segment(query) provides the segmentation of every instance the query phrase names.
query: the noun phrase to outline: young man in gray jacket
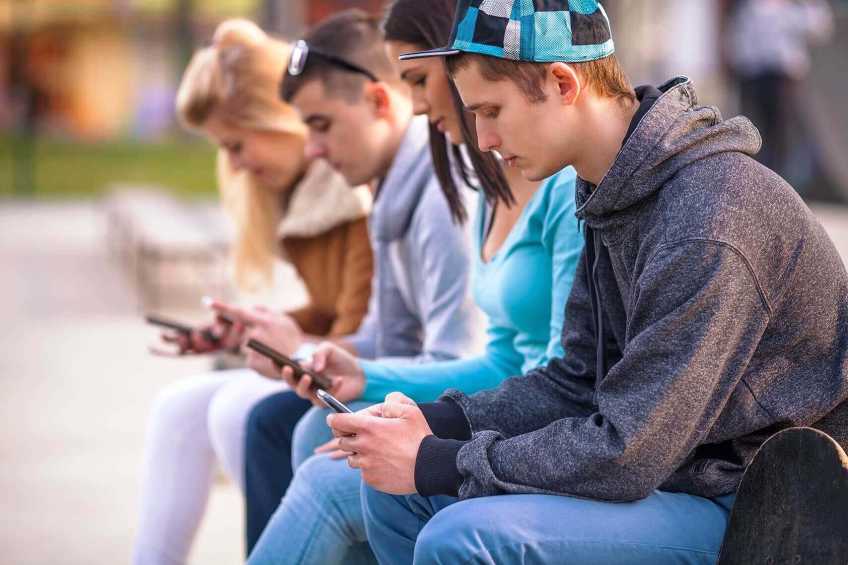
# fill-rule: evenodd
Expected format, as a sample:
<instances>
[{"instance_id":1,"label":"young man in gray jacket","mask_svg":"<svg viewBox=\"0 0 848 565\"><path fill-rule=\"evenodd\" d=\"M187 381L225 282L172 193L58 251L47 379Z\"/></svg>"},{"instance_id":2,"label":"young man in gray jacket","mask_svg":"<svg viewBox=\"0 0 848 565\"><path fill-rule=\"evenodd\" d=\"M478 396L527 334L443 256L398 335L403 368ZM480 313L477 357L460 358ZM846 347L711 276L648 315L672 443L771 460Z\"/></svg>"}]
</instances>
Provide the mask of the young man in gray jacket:
<instances>
[{"instance_id":1,"label":"young man in gray jacket","mask_svg":"<svg viewBox=\"0 0 848 565\"><path fill-rule=\"evenodd\" d=\"M281 97L296 107L310 130L306 151L313 158L327 160L353 186L366 184L373 187L375 203L368 222L375 256L375 271L369 310L359 330L341 343L360 357L418 363L457 358L470 354L479 340L480 321L470 294L470 246L464 227L453 222L450 208L435 174L430 155L427 119L413 117L410 94L384 52L378 19L352 9L322 22L295 46L282 87ZM317 408L302 421L297 436L293 435L295 425L311 405L289 390L266 398L253 409L247 424L245 448L245 478L248 552L252 549L287 490L293 471L319 446L332 438ZM279 368L269 367L270 376L280 378ZM290 532L292 551L297 551L294 532ZM295 518L303 524L307 518L300 513Z\"/></svg>"},{"instance_id":2,"label":"young man in gray jacket","mask_svg":"<svg viewBox=\"0 0 848 565\"><path fill-rule=\"evenodd\" d=\"M497 2L461 0L450 47L413 57L444 55L467 108L476 114L480 148L495 150L532 180L572 163L578 173L578 215L586 228L586 251L567 305L563 339L566 355L537 370L470 397L449 390L438 403L418 406L398 393L365 413L329 416L330 425L369 486L362 495L369 540L382 563L712 563L716 559L737 484L758 447L773 433L788 426L817 426L845 445L848 435L848 275L829 237L789 185L752 158L762 143L756 129L744 118L723 120L716 108L698 106L694 87L684 76L657 87L631 88L614 57L611 33L604 10L594 1Z\"/></svg>"}]
</instances>

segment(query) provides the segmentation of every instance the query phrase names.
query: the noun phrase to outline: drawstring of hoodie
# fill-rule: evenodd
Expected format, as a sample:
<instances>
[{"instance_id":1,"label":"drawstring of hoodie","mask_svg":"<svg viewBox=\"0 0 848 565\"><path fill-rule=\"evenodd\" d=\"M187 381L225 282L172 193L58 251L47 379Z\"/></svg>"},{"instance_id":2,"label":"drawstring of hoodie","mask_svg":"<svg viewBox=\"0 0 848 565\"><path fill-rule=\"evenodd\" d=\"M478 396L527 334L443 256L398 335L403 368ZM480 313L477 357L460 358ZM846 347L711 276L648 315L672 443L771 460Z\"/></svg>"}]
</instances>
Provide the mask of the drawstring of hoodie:
<instances>
[{"instance_id":1,"label":"drawstring of hoodie","mask_svg":"<svg viewBox=\"0 0 848 565\"><path fill-rule=\"evenodd\" d=\"M605 376L607 366L605 339L604 316L600 297L598 279L598 269L601 252L601 240L587 224L584 231L586 251L584 255L584 264L586 275L586 280L591 302L594 333L596 349L596 363L595 372L596 376L595 391L596 395L601 381Z\"/></svg>"}]
</instances>

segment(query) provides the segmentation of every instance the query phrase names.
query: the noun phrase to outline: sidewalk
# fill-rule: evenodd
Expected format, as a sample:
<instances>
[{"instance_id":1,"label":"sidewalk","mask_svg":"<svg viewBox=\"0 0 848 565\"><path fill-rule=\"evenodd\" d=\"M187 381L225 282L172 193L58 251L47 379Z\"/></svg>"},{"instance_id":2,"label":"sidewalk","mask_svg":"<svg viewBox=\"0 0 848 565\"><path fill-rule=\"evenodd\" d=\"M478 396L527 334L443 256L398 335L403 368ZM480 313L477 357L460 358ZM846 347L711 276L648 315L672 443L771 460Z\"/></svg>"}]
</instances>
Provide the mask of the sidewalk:
<instances>
[{"instance_id":1,"label":"sidewalk","mask_svg":"<svg viewBox=\"0 0 848 565\"><path fill-rule=\"evenodd\" d=\"M87 565L128 563L136 523L139 478L147 413L156 394L165 384L207 369L208 360L174 360L151 357L145 349L157 334L143 323L127 278L108 260L102 218L96 206L85 204L60 205L0 204L0 260L4 266L0 286L5 322L0 330L0 413L4 414L0 434L0 506L2 562L20 565ZM242 561L242 500L232 485L221 483L215 488L206 520L201 529L191 563L215 565Z\"/></svg>"},{"instance_id":2,"label":"sidewalk","mask_svg":"<svg viewBox=\"0 0 848 565\"><path fill-rule=\"evenodd\" d=\"M0 309L6 319L0 331L0 411L4 419L0 434L0 544L5 564L117 565L128 562L136 521L139 474L147 413L155 395L164 385L207 368L205 360L167 360L150 357L145 350L156 334L143 324L128 282L107 257L102 218L96 206L89 204L33 204L0 202L0 261L4 266L0 284ZM217 484L191 562L206 565L239 563L242 559L242 501L231 484ZM848 209L829 207L815 209L841 250L844 259L848 259Z\"/></svg>"}]
</instances>

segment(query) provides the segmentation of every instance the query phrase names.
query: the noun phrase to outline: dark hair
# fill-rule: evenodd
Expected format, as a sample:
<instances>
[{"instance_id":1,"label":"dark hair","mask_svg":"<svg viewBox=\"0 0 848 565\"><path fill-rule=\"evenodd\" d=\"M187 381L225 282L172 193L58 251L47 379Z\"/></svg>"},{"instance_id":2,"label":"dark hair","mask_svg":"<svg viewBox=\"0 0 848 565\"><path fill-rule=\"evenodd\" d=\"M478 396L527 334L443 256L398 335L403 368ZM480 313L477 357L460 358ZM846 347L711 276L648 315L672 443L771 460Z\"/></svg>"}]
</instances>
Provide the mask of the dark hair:
<instances>
[{"instance_id":1,"label":"dark hair","mask_svg":"<svg viewBox=\"0 0 848 565\"><path fill-rule=\"evenodd\" d=\"M461 222L468 217L453 175L453 166L468 186L481 190L487 201L493 204L499 200L509 207L516 201L504 175L501 164L493 154L479 151L473 114L466 112L453 82L449 81L452 96L458 116L468 157L477 178L477 186L471 180L466 160L459 146L451 146L445 135L430 125L430 145L434 168L455 220ZM441 47L448 43L453 23L453 16L456 9L456 0L394 0L387 9L383 27L386 40L413 44L424 49Z\"/></svg>"},{"instance_id":2,"label":"dark hair","mask_svg":"<svg viewBox=\"0 0 848 565\"><path fill-rule=\"evenodd\" d=\"M313 80L320 80L330 94L340 96L352 102L359 100L363 81L369 80L364 74L352 72L317 53L322 53L356 65L368 71L382 82L397 83L396 71L385 52L379 18L358 9L350 9L338 13L326 19L308 32L304 39L312 51L302 73L296 76L289 75L287 71L282 81L280 93L283 100L290 103L303 86Z\"/></svg>"},{"instance_id":3,"label":"dark hair","mask_svg":"<svg viewBox=\"0 0 848 565\"><path fill-rule=\"evenodd\" d=\"M451 76L474 61L478 62L478 68L483 78L493 82L508 80L514 83L530 102L542 102L547 98L542 87L550 63L533 63L508 60L477 54L462 53L448 59L447 68ZM632 102L636 100L635 91L615 55L611 55L598 60L575 63L569 63L584 80L587 86L600 96L627 100Z\"/></svg>"}]
</instances>

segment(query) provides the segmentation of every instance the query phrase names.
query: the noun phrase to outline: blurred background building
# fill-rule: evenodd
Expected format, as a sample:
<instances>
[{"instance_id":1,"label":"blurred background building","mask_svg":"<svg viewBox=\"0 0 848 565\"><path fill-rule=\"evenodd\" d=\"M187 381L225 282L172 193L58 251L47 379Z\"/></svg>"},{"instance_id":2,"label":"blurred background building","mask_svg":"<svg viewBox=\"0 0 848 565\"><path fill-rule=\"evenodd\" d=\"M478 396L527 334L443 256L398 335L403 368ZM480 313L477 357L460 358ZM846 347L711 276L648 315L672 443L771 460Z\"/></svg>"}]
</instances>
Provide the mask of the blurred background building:
<instances>
[{"instance_id":1,"label":"blurred background building","mask_svg":"<svg viewBox=\"0 0 848 565\"><path fill-rule=\"evenodd\" d=\"M308 25L337 10L357 6L379 13L383 0L0 0L0 150L0 194L69 195L100 193L111 181L154 181L186 194L208 194L213 191L210 163L212 149L193 142L184 147L179 171L168 157L188 138L175 128L172 106L178 78L193 49L208 39L215 24L230 16L250 17L277 34L293 38ZM607 0L621 57L635 82L659 82L676 74L687 74L695 80L706 102L718 104L726 114L739 110L739 92L729 65L727 29L734 10L743 0ZM800 123L821 140L817 164L797 165L793 180L803 194L820 199L843 200L847 192L844 164L848 123L839 103L848 81L841 56L848 46L848 0L836 0L833 4L835 29L831 40L813 49L814 64L805 86ZM67 171L76 167L98 172L83 178Z\"/></svg>"}]
</instances>

